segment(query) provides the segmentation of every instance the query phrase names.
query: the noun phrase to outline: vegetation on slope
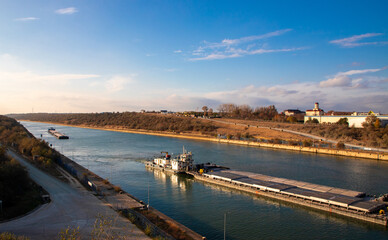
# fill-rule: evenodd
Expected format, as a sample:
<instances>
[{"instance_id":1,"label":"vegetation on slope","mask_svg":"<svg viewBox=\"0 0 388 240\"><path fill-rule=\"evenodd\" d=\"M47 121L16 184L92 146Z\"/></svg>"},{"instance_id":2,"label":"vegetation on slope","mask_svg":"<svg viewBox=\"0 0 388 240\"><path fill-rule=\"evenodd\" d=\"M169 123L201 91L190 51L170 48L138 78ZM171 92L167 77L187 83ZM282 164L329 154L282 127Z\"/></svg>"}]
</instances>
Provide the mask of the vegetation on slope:
<instances>
[{"instance_id":1,"label":"vegetation on slope","mask_svg":"<svg viewBox=\"0 0 388 240\"><path fill-rule=\"evenodd\" d=\"M327 138L334 139L341 141L358 143L367 146L373 147L388 148L388 125L385 127L380 126L379 120L374 116L369 116L363 124L363 128L359 128L349 127L346 119L340 119L336 124L317 124L311 123L302 125L300 129L301 131Z\"/></svg>"},{"instance_id":2,"label":"vegetation on slope","mask_svg":"<svg viewBox=\"0 0 388 240\"><path fill-rule=\"evenodd\" d=\"M23 126L14 119L4 116L0 116L0 143L4 146L12 147L13 149L17 150L25 156L30 158L38 167L45 168L54 168L53 164L55 160L59 157L59 154L51 149L45 141L38 139L34 138Z\"/></svg>"},{"instance_id":3,"label":"vegetation on slope","mask_svg":"<svg viewBox=\"0 0 388 240\"><path fill-rule=\"evenodd\" d=\"M8 219L27 213L42 203L42 199L41 196L43 192L29 177L27 172L17 161L6 156L4 147L0 147L0 199L2 202L2 210L0 213L0 220Z\"/></svg>"},{"instance_id":4,"label":"vegetation on slope","mask_svg":"<svg viewBox=\"0 0 388 240\"><path fill-rule=\"evenodd\" d=\"M19 151L28 157L29 156L31 161L43 168L52 168L52 162L55 157L55 155L45 142L33 138L30 133L25 130L23 126L13 119L4 116L0 116L0 200L2 200L3 210L0 214L0 219L8 219L26 213L42 203L41 195L44 194L44 190L38 186L29 178L26 170L15 160L6 155L6 148L9 147ZM32 156L38 156L32 161Z\"/></svg>"},{"instance_id":5,"label":"vegetation on slope","mask_svg":"<svg viewBox=\"0 0 388 240\"><path fill-rule=\"evenodd\" d=\"M178 133L183 132L195 132L205 134L214 134L216 129L214 125L210 123L203 122L198 119L193 118L181 117L171 115L151 114L146 114L130 112L126 112L122 113L100 113L92 114L94 113L86 114L45 114L47 113L32 114L12 115L13 118L34 121L40 121L76 125L81 125L95 127L119 127L125 129L147 130L156 131L165 131Z\"/></svg>"}]
</instances>

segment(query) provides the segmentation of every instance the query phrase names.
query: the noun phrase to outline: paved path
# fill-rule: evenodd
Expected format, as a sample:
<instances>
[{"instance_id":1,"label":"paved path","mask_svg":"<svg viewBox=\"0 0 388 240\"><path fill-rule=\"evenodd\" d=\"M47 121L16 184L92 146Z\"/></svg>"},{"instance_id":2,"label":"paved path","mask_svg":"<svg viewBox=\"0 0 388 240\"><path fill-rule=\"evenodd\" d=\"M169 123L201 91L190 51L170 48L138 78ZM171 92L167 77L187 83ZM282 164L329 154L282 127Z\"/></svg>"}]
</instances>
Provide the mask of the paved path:
<instances>
[{"instance_id":1,"label":"paved path","mask_svg":"<svg viewBox=\"0 0 388 240\"><path fill-rule=\"evenodd\" d=\"M43 172L35 167L20 156L9 150L9 154L27 168L31 178L49 192L52 201L29 214L21 218L0 224L0 233L5 231L27 236L32 240L37 239L57 239L58 233L67 228L67 226L75 227L79 226L82 239L90 239L96 218L100 214L113 221L113 227L105 230L111 231L111 235L117 235L122 237L114 239L151 239L128 220L120 216L113 210L84 188L76 180L72 183L75 187L61 181Z\"/></svg>"},{"instance_id":2,"label":"paved path","mask_svg":"<svg viewBox=\"0 0 388 240\"><path fill-rule=\"evenodd\" d=\"M318 140L322 140L330 143L336 144L339 142L338 141L310 134L291 130L279 128L265 127L261 126L257 126L239 123L236 123L225 121L213 119L205 119L207 120L221 123L235 125L249 127L262 128L269 129L286 132L303 136ZM353 144L345 143L345 146L358 149L365 150L373 151L388 152L388 149L374 148L357 145Z\"/></svg>"}]
</instances>

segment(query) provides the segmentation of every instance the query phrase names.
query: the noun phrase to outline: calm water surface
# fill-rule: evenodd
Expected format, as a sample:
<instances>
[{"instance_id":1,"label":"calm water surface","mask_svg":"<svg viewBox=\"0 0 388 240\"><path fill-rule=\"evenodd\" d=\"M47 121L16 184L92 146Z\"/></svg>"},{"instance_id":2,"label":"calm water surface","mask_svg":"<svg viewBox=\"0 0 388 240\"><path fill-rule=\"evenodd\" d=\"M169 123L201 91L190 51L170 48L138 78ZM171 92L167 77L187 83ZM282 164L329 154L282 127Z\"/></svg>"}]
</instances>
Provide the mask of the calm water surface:
<instances>
[{"instance_id":1,"label":"calm water surface","mask_svg":"<svg viewBox=\"0 0 388 240\"><path fill-rule=\"evenodd\" d=\"M116 184L121 186L126 191L146 202L148 201L148 184L150 188L150 205L176 220L210 239L223 239L225 212L227 217L226 233L227 239L239 239L243 240L258 239L388 239L388 232L386 228L346 218L331 216L330 214L278 201L265 199L245 193L195 181L181 176L166 174L162 172L146 170L142 161L151 159L162 151L173 153L180 153L183 146L194 153L195 162L212 162L236 169L309 182L324 185L361 191L377 195L388 192L388 162L290 152L189 140L87 129L28 122L21 123L37 137L41 136L58 150L85 167ZM58 140L46 132L49 127L54 127L59 131L70 136L70 140Z\"/></svg>"}]
</instances>

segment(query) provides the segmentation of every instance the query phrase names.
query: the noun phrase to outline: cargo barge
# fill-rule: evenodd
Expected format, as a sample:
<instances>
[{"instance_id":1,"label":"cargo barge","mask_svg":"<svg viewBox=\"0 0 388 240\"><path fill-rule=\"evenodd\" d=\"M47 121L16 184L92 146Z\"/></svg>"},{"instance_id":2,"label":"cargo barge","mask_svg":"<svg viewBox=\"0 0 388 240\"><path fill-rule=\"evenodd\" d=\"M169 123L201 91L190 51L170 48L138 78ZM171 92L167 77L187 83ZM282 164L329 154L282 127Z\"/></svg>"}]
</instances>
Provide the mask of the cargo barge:
<instances>
[{"instance_id":1,"label":"cargo barge","mask_svg":"<svg viewBox=\"0 0 388 240\"><path fill-rule=\"evenodd\" d=\"M53 128L49 128L48 131L49 133L58 139L69 139L69 136L63 134L57 131Z\"/></svg>"},{"instance_id":2,"label":"cargo barge","mask_svg":"<svg viewBox=\"0 0 388 240\"><path fill-rule=\"evenodd\" d=\"M337 188L293 180L268 176L262 174L230 170L229 168L209 163L193 164L192 152L186 152L183 147L183 153L174 158L166 152L164 156L159 157L145 163L146 167L174 173L184 173L192 176L196 179L205 182L239 190L257 195L292 203L331 213L377 224L387 226L388 222L388 193L378 198L370 196L363 192L356 191Z\"/></svg>"},{"instance_id":3,"label":"cargo barge","mask_svg":"<svg viewBox=\"0 0 388 240\"><path fill-rule=\"evenodd\" d=\"M280 200L316 209L331 213L373 223L385 226L388 224L388 193L378 198L370 196L363 192L331 187L299 181L282 178L273 177L256 173L231 170L227 167L209 163L193 164L192 152L187 152L183 149L183 153L174 158L166 152L164 156L159 157L145 163L146 167L174 173L184 173L192 176L198 180L250 193L257 195Z\"/></svg>"},{"instance_id":4,"label":"cargo barge","mask_svg":"<svg viewBox=\"0 0 388 240\"><path fill-rule=\"evenodd\" d=\"M198 180L222 186L239 190L257 195L292 203L320 210L327 212L377 224L387 226L388 194L383 195L379 198L368 196L363 192L360 192L314 184L298 181L273 177L256 173L236 171L224 169L214 169L209 171L200 169L199 171L192 171L188 173Z\"/></svg>"}]
</instances>

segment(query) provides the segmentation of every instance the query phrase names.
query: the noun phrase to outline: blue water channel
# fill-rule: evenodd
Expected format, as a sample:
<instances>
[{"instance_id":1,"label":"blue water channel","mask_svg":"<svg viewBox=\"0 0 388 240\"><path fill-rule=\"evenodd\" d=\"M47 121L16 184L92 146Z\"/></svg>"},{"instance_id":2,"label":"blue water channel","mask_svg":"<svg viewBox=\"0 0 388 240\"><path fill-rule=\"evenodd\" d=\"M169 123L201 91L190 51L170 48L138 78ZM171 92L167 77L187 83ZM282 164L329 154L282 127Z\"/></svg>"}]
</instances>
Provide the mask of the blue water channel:
<instances>
[{"instance_id":1,"label":"blue water channel","mask_svg":"<svg viewBox=\"0 0 388 240\"><path fill-rule=\"evenodd\" d=\"M224 219L226 213L226 239L240 239L244 240L257 239L388 239L388 230L384 227L342 217L332 216L328 213L278 201L255 196L238 191L203 183L181 176L155 171L146 170L142 161L151 159L164 151L180 154L183 146L194 153L195 162L210 162L226 166L236 170L247 171L324 185L366 192L377 195L388 192L388 162L294 152L232 145L145 135L78 128L41 123L21 122L25 127L38 138L42 137L65 155L104 178L108 178L113 183L121 186L124 190L148 203L148 188L150 195L150 205L209 239L224 239ZM70 140L58 140L46 132L49 127L54 127L59 131L70 136Z\"/></svg>"}]
</instances>

